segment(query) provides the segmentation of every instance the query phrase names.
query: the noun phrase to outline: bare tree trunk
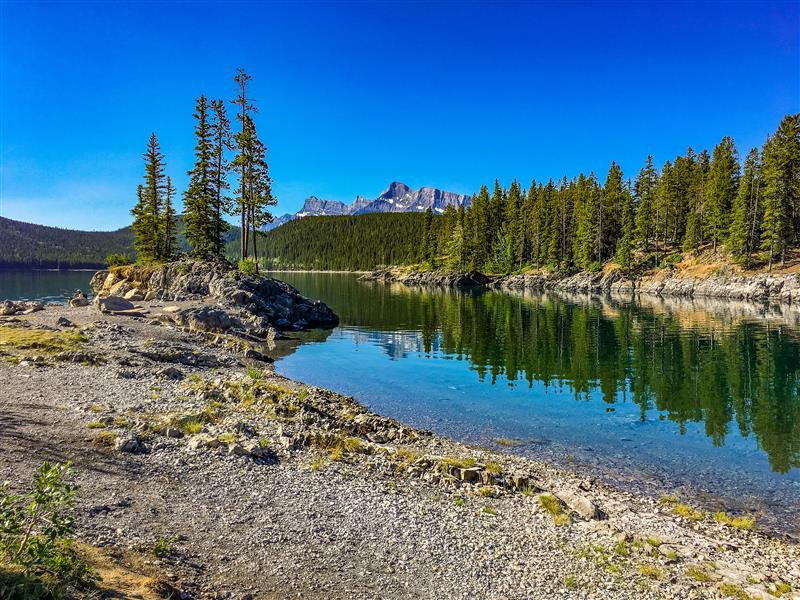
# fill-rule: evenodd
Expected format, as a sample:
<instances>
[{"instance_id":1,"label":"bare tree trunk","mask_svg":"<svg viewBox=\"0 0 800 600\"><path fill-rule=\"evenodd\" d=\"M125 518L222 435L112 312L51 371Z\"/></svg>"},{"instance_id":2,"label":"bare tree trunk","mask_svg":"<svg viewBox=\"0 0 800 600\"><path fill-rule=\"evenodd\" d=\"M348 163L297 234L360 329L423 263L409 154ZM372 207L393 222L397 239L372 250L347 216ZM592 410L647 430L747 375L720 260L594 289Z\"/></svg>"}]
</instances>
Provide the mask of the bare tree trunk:
<instances>
[{"instance_id":1,"label":"bare tree trunk","mask_svg":"<svg viewBox=\"0 0 800 600\"><path fill-rule=\"evenodd\" d=\"M259 272L258 260L257 245L257 234L255 216L255 207L251 207L251 221L253 237L253 257L254 255L256 274L260 273Z\"/></svg>"}]
</instances>

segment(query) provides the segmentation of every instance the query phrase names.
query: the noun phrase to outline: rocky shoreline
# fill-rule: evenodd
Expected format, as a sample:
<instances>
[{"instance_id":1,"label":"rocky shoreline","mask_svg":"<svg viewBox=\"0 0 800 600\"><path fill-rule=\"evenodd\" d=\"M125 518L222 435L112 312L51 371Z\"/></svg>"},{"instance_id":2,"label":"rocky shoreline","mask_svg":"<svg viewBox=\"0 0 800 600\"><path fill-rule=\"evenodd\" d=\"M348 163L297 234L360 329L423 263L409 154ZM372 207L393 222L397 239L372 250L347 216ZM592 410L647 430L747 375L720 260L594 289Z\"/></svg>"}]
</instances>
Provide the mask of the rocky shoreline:
<instances>
[{"instance_id":1,"label":"rocky shoreline","mask_svg":"<svg viewBox=\"0 0 800 600\"><path fill-rule=\"evenodd\" d=\"M15 305L0 318L0 380L4 389L0 419L0 478L20 487L42 460L75 461L79 486L76 516L81 542L117 560L147 571L153 588L138 597L163 597L165 588L182 598L280 598L291 596L330 598L664 598L776 597L800 598L800 547L788 540L761 532L743 515L716 516L704 513L688 498L638 496L539 461L461 444L373 413L351 398L277 376L269 364L271 341L254 335L252 326L222 326L202 314L223 309L213 296L165 295L163 284L152 287L163 299L137 300L133 310L103 310L99 300L91 306ZM229 319L248 323L246 305L234 304ZM167 548L157 558L151 549L158 543ZM262 328L274 328L275 311Z\"/></svg>"},{"instance_id":2,"label":"rocky shoreline","mask_svg":"<svg viewBox=\"0 0 800 600\"><path fill-rule=\"evenodd\" d=\"M800 275L759 273L744 275L713 275L705 277L684 276L677 272L664 271L638 276L628 275L619 270L613 270L569 275L537 273L501 276L488 276L477 272L457 273L441 271L416 271L405 268L392 268L376 271L362 276L363 280L446 287L484 287L509 290L556 291L634 296L639 295L690 298L717 298L786 304L800 307Z\"/></svg>"}]
</instances>

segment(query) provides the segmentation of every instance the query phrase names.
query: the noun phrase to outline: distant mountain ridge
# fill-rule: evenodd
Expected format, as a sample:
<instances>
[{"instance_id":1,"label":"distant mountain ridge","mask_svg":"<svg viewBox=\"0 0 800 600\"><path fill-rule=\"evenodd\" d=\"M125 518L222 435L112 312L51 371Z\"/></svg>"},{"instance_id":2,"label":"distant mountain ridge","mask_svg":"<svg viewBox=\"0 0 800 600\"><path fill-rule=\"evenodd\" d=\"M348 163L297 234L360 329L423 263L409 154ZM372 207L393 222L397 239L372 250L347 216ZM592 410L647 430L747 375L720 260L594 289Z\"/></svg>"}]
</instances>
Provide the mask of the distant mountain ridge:
<instances>
[{"instance_id":1,"label":"distant mountain ridge","mask_svg":"<svg viewBox=\"0 0 800 600\"><path fill-rule=\"evenodd\" d=\"M394 181L374 201L360 195L350 204L334 200L322 200L315 196L309 196L300 210L293 214L286 213L278 217L271 223L263 227L263 231L268 231L294 219L310 216L357 215L372 213L401 212L423 212L430 208L435 214L442 214L448 206L457 207L461 205L468 206L471 196L463 194L459 194L429 187L422 187L415 191L402 182Z\"/></svg>"},{"instance_id":2,"label":"distant mountain ridge","mask_svg":"<svg viewBox=\"0 0 800 600\"><path fill-rule=\"evenodd\" d=\"M84 231L33 224L0 217L0 269L27 268L49 269L104 268L106 256L110 254L126 254L135 260L134 235L130 226L113 231ZM187 250L188 246L183 235L183 222L182 215L177 215L176 221L179 250ZM239 238L239 228L233 226L222 236L226 243Z\"/></svg>"}]
</instances>

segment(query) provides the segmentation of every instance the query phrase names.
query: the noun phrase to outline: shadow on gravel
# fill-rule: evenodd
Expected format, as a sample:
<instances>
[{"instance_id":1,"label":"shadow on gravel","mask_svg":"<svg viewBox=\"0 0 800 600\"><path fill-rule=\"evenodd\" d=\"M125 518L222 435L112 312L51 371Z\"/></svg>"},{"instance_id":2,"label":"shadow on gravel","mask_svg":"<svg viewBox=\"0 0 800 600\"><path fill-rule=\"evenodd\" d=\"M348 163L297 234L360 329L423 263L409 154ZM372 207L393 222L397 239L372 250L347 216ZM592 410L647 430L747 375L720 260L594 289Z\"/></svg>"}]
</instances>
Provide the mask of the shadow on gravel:
<instances>
[{"instance_id":1,"label":"shadow on gravel","mask_svg":"<svg viewBox=\"0 0 800 600\"><path fill-rule=\"evenodd\" d=\"M131 477L135 476L141 471L137 464L109 451L93 445L88 431L80 431L78 423L68 421L56 410L30 403L23 404L15 403L13 407L8 405L0 406L0 457L10 457L8 466L2 464L6 461L0 460L0 466L8 468L27 465L31 471L45 461L63 463L71 460L81 472L110 473Z\"/></svg>"}]
</instances>

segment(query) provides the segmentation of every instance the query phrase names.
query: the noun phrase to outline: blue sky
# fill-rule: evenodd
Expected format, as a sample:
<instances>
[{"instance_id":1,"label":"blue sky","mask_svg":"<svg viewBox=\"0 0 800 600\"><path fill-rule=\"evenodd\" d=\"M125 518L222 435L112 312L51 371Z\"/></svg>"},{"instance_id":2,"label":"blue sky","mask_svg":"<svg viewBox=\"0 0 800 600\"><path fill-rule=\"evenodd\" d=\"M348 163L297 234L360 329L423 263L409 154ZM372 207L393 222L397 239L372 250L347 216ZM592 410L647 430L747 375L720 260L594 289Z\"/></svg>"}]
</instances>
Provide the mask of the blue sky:
<instances>
[{"instance_id":1,"label":"blue sky","mask_svg":"<svg viewBox=\"0 0 800 600\"><path fill-rule=\"evenodd\" d=\"M650 152L659 164L687 148L712 147L724 134L732 135L743 153L764 140L785 113L800 111L800 17L797 2L628 3L330 2L12 2L0 0L0 216L63 227L111 229L126 225L143 169L141 155L151 130L158 134L173 179L181 190L192 162L194 101L197 95L232 98L234 70L241 65L253 76L251 92L260 109L256 124L267 146L279 213L296 211L308 194L350 202L359 193L373 198L392 180L468 193L498 177L503 184L595 171L603 177L612 159L621 163L626 175L634 176Z\"/></svg>"}]
</instances>

